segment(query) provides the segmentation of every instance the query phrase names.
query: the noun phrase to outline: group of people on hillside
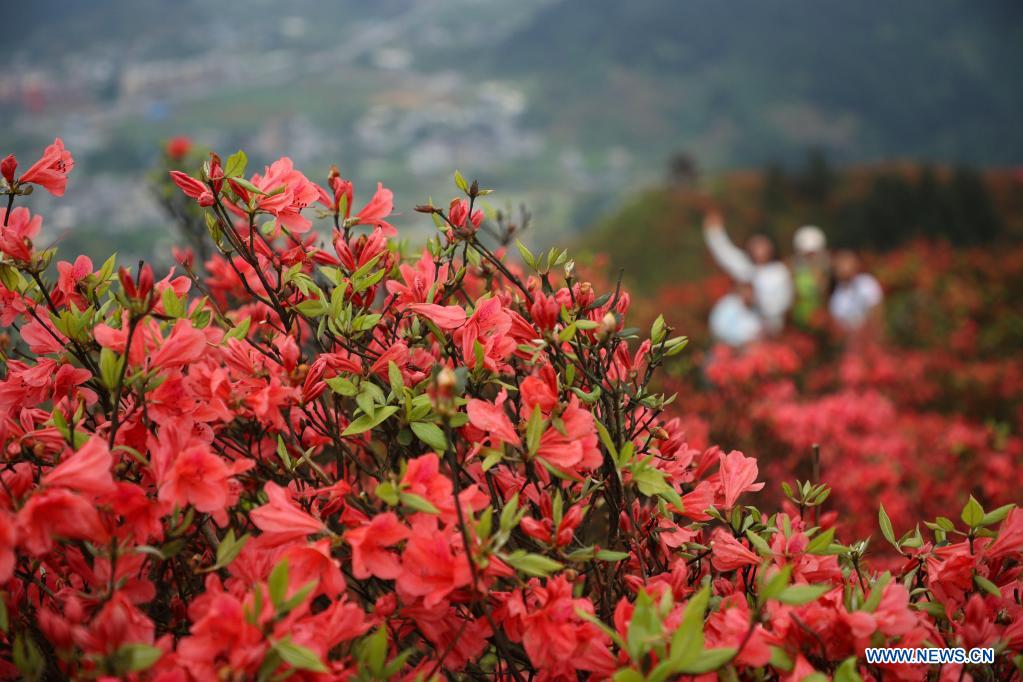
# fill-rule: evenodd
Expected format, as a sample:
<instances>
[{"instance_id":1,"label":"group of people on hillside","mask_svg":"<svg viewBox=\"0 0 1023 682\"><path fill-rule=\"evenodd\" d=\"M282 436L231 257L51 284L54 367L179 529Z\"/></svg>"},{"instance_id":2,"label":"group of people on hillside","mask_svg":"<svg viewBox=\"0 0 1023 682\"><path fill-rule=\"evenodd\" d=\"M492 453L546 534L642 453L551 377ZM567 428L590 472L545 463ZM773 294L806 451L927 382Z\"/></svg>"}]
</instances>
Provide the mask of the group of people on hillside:
<instances>
[{"instance_id":1,"label":"group of people on hillside","mask_svg":"<svg viewBox=\"0 0 1023 682\"><path fill-rule=\"evenodd\" d=\"M854 335L876 329L879 324L883 291L877 279L863 270L860 259L854 252L846 250L829 253L825 233L817 226L804 226L796 230L793 239L794 253L788 264L781 260L771 238L764 234L756 234L748 239L743 250L728 237L720 212L712 211L705 216L703 231L707 245L715 261L733 280L733 289L716 303L710 314L710 330L715 340L738 348L760 339L780 335L789 319L801 326L807 326L825 308L837 328L847 334Z\"/></svg>"}]
</instances>

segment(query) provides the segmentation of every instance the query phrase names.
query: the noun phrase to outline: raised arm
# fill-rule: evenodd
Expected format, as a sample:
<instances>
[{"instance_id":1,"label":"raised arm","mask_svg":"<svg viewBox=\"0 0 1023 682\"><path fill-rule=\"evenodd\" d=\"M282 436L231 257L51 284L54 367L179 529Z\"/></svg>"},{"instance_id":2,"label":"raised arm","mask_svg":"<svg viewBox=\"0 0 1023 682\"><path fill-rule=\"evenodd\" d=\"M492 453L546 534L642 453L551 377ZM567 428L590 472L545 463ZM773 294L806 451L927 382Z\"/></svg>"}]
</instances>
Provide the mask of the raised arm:
<instances>
[{"instance_id":1,"label":"raised arm","mask_svg":"<svg viewBox=\"0 0 1023 682\"><path fill-rule=\"evenodd\" d=\"M726 271L733 279L743 282L751 282L754 274L754 264L745 251L734 244L726 233L721 216L718 212L708 212L705 217L703 227L703 232L706 243L713 257L720 267Z\"/></svg>"}]
</instances>

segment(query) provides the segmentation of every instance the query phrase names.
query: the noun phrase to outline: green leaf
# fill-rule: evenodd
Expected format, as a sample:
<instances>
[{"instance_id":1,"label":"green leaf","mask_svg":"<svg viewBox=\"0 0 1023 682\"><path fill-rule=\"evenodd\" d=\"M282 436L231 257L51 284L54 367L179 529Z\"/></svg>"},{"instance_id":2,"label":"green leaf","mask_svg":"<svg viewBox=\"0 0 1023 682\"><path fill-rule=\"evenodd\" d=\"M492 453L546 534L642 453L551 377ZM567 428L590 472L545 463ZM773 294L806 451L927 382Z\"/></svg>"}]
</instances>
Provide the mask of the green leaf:
<instances>
[{"instance_id":1,"label":"green leaf","mask_svg":"<svg viewBox=\"0 0 1023 682\"><path fill-rule=\"evenodd\" d=\"M244 178L239 176L239 177L232 178L232 181L247 191L252 194L265 196L267 193L261 190L249 181Z\"/></svg>"},{"instance_id":2,"label":"green leaf","mask_svg":"<svg viewBox=\"0 0 1023 682\"><path fill-rule=\"evenodd\" d=\"M792 565L785 565L772 576L765 579L760 590L759 595L762 602L775 598L782 593L788 584L792 569Z\"/></svg>"},{"instance_id":3,"label":"green leaf","mask_svg":"<svg viewBox=\"0 0 1023 682\"><path fill-rule=\"evenodd\" d=\"M244 175L247 165L247 156L244 151L240 150L229 156L224 167L224 176L233 178Z\"/></svg>"},{"instance_id":4,"label":"green leaf","mask_svg":"<svg viewBox=\"0 0 1023 682\"><path fill-rule=\"evenodd\" d=\"M388 648L388 635L386 627L380 627L371 635L362 640L360 651L360 656L365 662L370 671L377 677L381 677L386 659Z\"/></svg>"},{"instance_id":5,"label":"green leaf","mask_svg":"<svg viewBox=\"0 0 1023 682\"><path fill-rule=\"evenodd\" d=\"M671 644L670 657L673 667L677 671L686 666L695 663L704 645L704 636L703 631L705 613L709 602L710 592L709 586L705 586L690 598L686 606L682 621L673 635Z\"/></svg>"},{"instance_id":6,"label":"green leaf","mask_svg":"<svg viewBox=\"0 0 1023 682\"><path fill-rule=\"evenodd\" d=\"M288 613L302 603L316 586L318 581L314 578L303 585L281 604L278 609L278 615L283 615Z\"/></svg>"},{"instance_id":7,"label":"green leaf","mask_svg":"<svg viewBox=\"0 0 1023 682\"><path fill-rule=\"evenodd\" d=\"M373 270L384 254L382 253L375 256L357 269L351 274L351 279L354 280L360 279L364 277Z\"/></svg>"},{"instance_id":8,"label":"green leaf","mask_svg":"<svg viewBox=\"0 0 1023 682\"><path fill-rule=\"evenodd\" d=\"M577 324L573 322L562 329L558 334L558 340L564 343L569 342L574 337L577 330Z\"/></svg>"},{"instance_id":9,"label":"green leaf","mask_svg":"<svg viewBox=\"0 0 1023 682\"><path fill-rule=\"evenodd\" d=\"M862 682L862 679L858 672L857 667L858 662L857 657L853 656L844 660L836 669L833 678L833 682Z\"/></svg>"},{"instance_id":10,"label":"green leaf","mask_svg":"<svg viewBox=\"0 0 1023 682\"><path fill-rule=\"evenodd\" d=\"M794 664L791 658L783 648L775 646L771 646L771 658L769 662L769 665L781 671L791 672L794 666Z\"/></svg>"},{"instance_id":11,"label":"green leaf","mask_svg":"<svg viewBox=\"0 0 1023 682\"><path fill-rule=\"evenodd\" d=\"M296 669L322 673L327 672L327 668L315 652L288 639L273 643L273 650L287 663Z\"/></svg>"},{"instance_id":12,"label":"green leaf","mask_svg":"<svg viewBox=\"0 0 1023 682\"><path fill-rule=\"evenodd\" d=\"M388 361L388 377L392 392L396 396L401 396L404 388L404 380L400 369L394 361Z\"/></svg>"},{"instance_id":13,"label":"green leaf","mask_svg":"<svg viewBox=\"0 0 1023 682\"><path fill-rule=\"evenodd\" d=\"M293 307L305 317L319 317L325 314L328 310L327 304L321 299L306 299Z\"/></svg>"},{"instance_id":14,"label":"green leaf","mask_svg":"<svg viewBox=\"0 0 1023 682\"><path fill-rule=\"evenodd\" d=\"M464 193L468 193L469 186L467 182L460 172L461 171L455 170L454 175L454 181L457 187Z\"/></svg>"},{"instance_id":15,"label":"green leaf","mask_svg":"<svg viewBox=\"0 0 1023 682\"><path fill-rule=\"evenodd\" d=\"M168 316L176 318L183 317L187 311L183 299L177 296L172 287L167 286L161 295L161 299L164 309Z\"/></svg>"},{"instance_id":16,"label":"green leaf","mask_svg":"<svg viewBox=\"0 0 1023 682\"><path fill-rule=\"evenodd\" d=\"M399 409L395 406L386 406L377 409L375 415L364 415L351 422L341 435L346 436L357 435L370 430L384 421Z\"/></svg>"},{"instance_id":17,"label":"green leaf","mask_svg":"<svg viewBox=\"0 0 1023 682\"><path fill-rule=\"evenodd\" d=\"M746 536L747 538L756 550L762 557L767 558L773 557L773 551L767 541L758 534L753 532L752 530L746 530Z\"/></svg>"},{"instance_id":18,"label":"green leaf","mask_svg":"<svg viewBox=\"0 0 1023 682\"><path fill-rule=\"evenodd\" d=\"M898 546L891 521L884 508L882 503L879 507L878 517L881 530L883 535L888 542L897 548Z\"/></svg>"},{"instance_id":19,"label":"green leaf","mask_svg":"<svg viewBox=\"0 0 1023 682\"><path fill-rule=\"evenodd\" d=\"M100 377L104 385L111 390L115 389L119 378L122 365L124 361L122 357L117 354L109 348L102 348L100 352Z\"/></svg>"},{"instance_id":20,"label":"green leaf","mask_svg":"<svg viewBox=\"0 0 1023 682\"><path fill-rule=\"evenodd\" d=\"M394 484L389 481L383 481L376 486L374 493L379 499L391 506L396 506L399 502L399 494Z\"/></svg>"},{"instance_id":21,"label":"green leaf","mask_svg":"<svg viewBox=\"0 0 1023 682\"><path fill-rule=\"evenodd\" d=\"M556 467L540 456L537 460L551 475L562 480L569 481L574 481L575 479L572 474L566 472Z\"/></svg>"},{"instance_id":22,"label":"green leaf","mask_svg":"<svg viewBox=\"0 0 1023 682\"><path fill-rule=\"evenodd\" d=\"M985 515L983 508L977 500L971 495L967 503L964 507L961 514L961 519L971 528L975 528L979 526Z\"/></svg>"},{"instance_id":23,"label":"green leaf","mask_svg":"<svg viewBox=\"0 0 1023 682\"><path fill-rule=\"evenodd\" d=\"M973 579L981 589L996 597L1001 598L1002 596L1000 589L990 580L978 574L974 574Z\"/></svg>"},{"instance_id":24,"label":"green leaf","mask_svg":"<svg viewBox=\"0 0 1023 682\"><path fill-rule=\"evenodd\" d=\"M523 259L530 267L530 268L535 270L535 257L521 241L516 240L516 245Z\"/></svg>"},{"instance_id":25,"label":"green leaf","mask_svg":"<svg viewBox=\"0 0 1023 682\"><path fill-rule=\"evenodd\" d=\"M356 402L358 406L366 416L373 417L376 413L376 406L377 402L375 392L369 387L376 386L369 382L363 382L359 392L355 397Z\"/></svg>"},{"instance_id":26,"label":"green leaf","mask_svg":"<svg viewBox=\"0 0 1023 682\"><path fill-rule=\"evenodd\" d=\"M881 600L886 586L891 580L891 574L885 571L878 579L872 587L868 597L861 606L861 610L870 613L876 610Z\"/></svg>"},{"instance_id":27,"label":"green leaf","mask_svg":"<svg viewBox=\"0 0 1023 682\"><path fill-rule=\"evenodd\" d=\"M230 529L217 548L216 563L211 570L223 568L229 565L238 555L244 547L250 536L246 534L236 539L233 529Z\"/></svg>"},{"instance_id":28,"label":"green leaf","mask_svg":"<svg viewBox=\"0 0 1023 682\"><path fill-rule=\"evenodd\" d=\"M275 607L279 608L285 601L288 584L288 563L287 559L283 559L275 565L268 578L268 585L270 598Z\"/></svg>"},{"instance_id":29,"label":"green leaf","mask_svg":"<svg viewBox=\"0 0 1023 682\"><path fill-rule=\"evenodd\" d=\"M627 650L631 659L637 663L641 663L644 657L648 653L651 642L659 636L663 628L662 623L651 597L646 591L641 589L638 594L633 609L626 635Z\"/></svg>"},{"instance_id":30,"label":"green leaf","mask_svg":"<svg viewBox=\"0 0 1023 682\"><path fill-rule=\"evenodd\" d=\"M1010 511L1016 507L1016 505L1010 503L985 514L980 521L980 525L987 526L999 523L1005 519Z\"/></svg>"},{"instance_id":31,"label":"green leaf","mask_svg":"<svg viewBox=\"0 0 1023 682\"><path fill-rule=\"evenodd\" d=\"M629 558L630 554L625 552L602 549L595 552L595 558L603 561L614 562L622 561Z\"/></svg>"},{"instance_id":32,"label":"green leaf","mask_svg":"<svg viewBox=\"0 0 1023 682\"><path fill-rule=\"evenodd\" d=\"M663 472L645 465L639 465L632 472L632 480L636 485L640 492L647 496L656 496L667 484Z\"/></svg>"},{"instance_id":33,"label":"green leaf","mask_svg":"<svg viewBox=\"0 0 1023 682\"><path fill-rule=\"evenodd\" d=\"M619 461L618 451L607 429L600 420L594 419L594 423L597 429L599 437L605 448L614 460L617 462Z\"/></svg>"},{"instance_id":34,"label":"green leaf","mask_svg":"<svg viewBox=\"0 0 1023 682\"><path fill-rule=\"evenodd\" d=\"M481 466L484 473L503 460L504 454L502 450L492 449L486 449L486 453Z\"/></svg>"},{"instance_id":35,"label":"green leaf","mask_svg":"<svg viewBox=\"0 0 1023 682\"><path fill-rule=\"evenodd\" d=\"M14 666L24 675L24 679L33 681L41 679L45 664L42 654L31 637L26 637L24 633L18 633L15 637L12 649Z\"/></svg>"},{"instance_id":36,"label":"green leaf","mask_svg":"<svg viewBox=\"0 0 1023 682\"><path fill-rule=\"evenodd\" d=\"M735 656L737 649L730 647L723 648L707 649L702 651L694 662L686 665L676 670L677 673L691 675L699 675L714 671L722 667L730 661Z\"/></svg>"},{"instance_id":37,"label":"green leaf","mask_svg":"<svg viewBox=\"0 0 1023 682\"><path fill-rule=\"evenodd\" d=\"M436 508L433 504L426 499L416 494L405 492L400 492L399 496L402 504L418 511L436 515L440 513L440 510Z\"/></svg>"},{"instance_id":38,"label":"green leaf","mask_svg":"<svg viewBox=\"0 0 1023 682\"><path fill-rule=\"evenodd\" d=\"M226 332L225 339L244 339L248 334L251 324L251 317L246 317Z\"/></svg>"},{"instance_id":39,"label":"green leaf","mask_svg":"<svg viewBox=\"0 0 1023 682\"><path fill-rule=\"evenodd\" d=\"M338 376L326 380L326 384L330 387L332 391L340 395L349 397L354 396L358 393L358 389L353 382L343 377Z\"/></svg>"},{"instance_id":40,"label":"green leaf","mask_svg":"<svg viewBox=\"0 0 1023 682\"><path fill-rule=\"evenodd\" d=\"M512 553L504 557L505 562L517 570L532 576L541 577L545 577L549 575L553 572L562 569L564 564L539 554L527 553L521 550Z\"/></svg>"},{"instance_id":41,"label":"green leaf","mask_svg":"<svg viewBox=\"0 0 1023 682\"><path fill-rule=\"evenodd\" d=\"M667 341L664 345L666 357L672 357L682 352L687 347L689 339L685 336L680 336Z\"/></svg>"},{"instance_id":42,"label":"green leaf","mask_svg":"<svg viewBox=\"0 0 1023 682\"><path fill-rule=\"evenodd\" d=\"M787 587L778 595L777 600L782 603L792 605L799 605L808 603L814 601L830 589L828 585L817 585L801 584Z\"/></svg>"},{"instance_id":43,"label":"green leaf","mask_svg":"<svg viewBox=\"0 0 1023 682\"><path fill-rule=\"evenodd\" d=\"M536 454L544 429L544 419L539 405L535 405L532 413L527 423L526 435L527 453L531 456Z\"/></svg>"},{"instance_id":44,"label":"green leaf","mask_svg":"<svg viewBox=\"0 0 1023 682\"><path fill-rule=\"evenodd\" d=\"M424 443L440 454L444 453L448 447L446 436L443 430L435 424L430 422L413 422L409 425L414 434Z\"/></svg>"},{"instance_id":45,"label":"green leaf","mask_svg":"<svg viewBox=\"0 0 1023 682\"><path fill-rule=\"evenodd\" d=\"M504 505L499 519L500 529L504 532L510 532L518 523L517 517L518 507L518 492Z\"/></svg>"},{"instance_id":46,"label":"green leaf","mask_svg":"<svg viewBox=\"0 0 1023 682\"><path fill-rule=\"evenodd\" d=\"M0 282L9 290L16 293L20 293L23 289L25 281L16 268L3 263L0 267Z\"/></svg>"},{"instance_id":47,"label":"green leaf","mask_svg":"<svg viewBox=\"0 0 1023 682\"><path fill-rule=\"evenodd\" d=\"M928 614L933 618L937 620L947 619L948 615L945 606L938 602L924 601L914 603L913 605L917 610L922 611Z\"/></svg>"},{"instance_id":48,"label":"green leaf","mask_svg":"<svg viewBox=\"0 0 1023 682\"><path fill-rule=\"evenodd\" d=\"M651 343L656 346L658 344L664 339L665 331L665 321L663 315L658 315L651 327L650 336Z\"/></svg>"},{"instance_id":49,"label":"green leaf","mask_svg":"<svg viewBox=\"0 0 1023 682\"><path fill-rule=\"evenodd\" d=\"M164 652L160 648L143 643L132 643L121 646L113 655L120 673L137 672L147 670L161 658Z\"/></svg>"},{"instance_id":50,"label":"green leaf","mask_svg":"<svg viewBox=\"0 0 1023 682\"><path fill-rule=\"evenodd\" d=\"M830 528L818 533L808 544L805 551L807 554L826 555L831 553L830 549L835 533L835 528Z\"/></svg>"}]
</instances>

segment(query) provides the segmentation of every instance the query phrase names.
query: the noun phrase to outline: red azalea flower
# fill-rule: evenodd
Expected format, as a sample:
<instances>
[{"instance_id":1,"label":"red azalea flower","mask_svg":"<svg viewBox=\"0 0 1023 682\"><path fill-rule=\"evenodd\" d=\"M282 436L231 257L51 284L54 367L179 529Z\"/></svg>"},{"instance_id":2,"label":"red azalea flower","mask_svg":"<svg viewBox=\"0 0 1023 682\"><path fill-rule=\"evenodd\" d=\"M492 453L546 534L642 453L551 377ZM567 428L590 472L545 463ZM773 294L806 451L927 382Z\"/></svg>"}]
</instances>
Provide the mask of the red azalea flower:
<instances>
[{"instance_id":1,"label":"red azalea flower","mask_svg":"<svg viewBox=\"0 0 1023 682\"><path fill-rule=\"evenodd\" d=\"M11 188L21 184L34 184L43 187L54 196L62 196L65 192L68 174L74 167L74 160L70 152L65 149L61 138L57 137L52 144L47 147L41 158L32 165L18 179L14 176L17 166L17 159L12 155L7 156L0 165L0 172Z\"/></svg>"}]
</instances>

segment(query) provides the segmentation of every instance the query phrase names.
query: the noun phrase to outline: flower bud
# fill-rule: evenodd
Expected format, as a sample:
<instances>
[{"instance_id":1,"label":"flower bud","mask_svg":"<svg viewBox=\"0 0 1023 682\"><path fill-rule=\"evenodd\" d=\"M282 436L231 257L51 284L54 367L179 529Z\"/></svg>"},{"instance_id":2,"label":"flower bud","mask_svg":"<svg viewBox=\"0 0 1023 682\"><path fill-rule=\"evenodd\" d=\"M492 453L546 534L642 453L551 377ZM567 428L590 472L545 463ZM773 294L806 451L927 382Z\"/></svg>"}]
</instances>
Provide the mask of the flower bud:
<instances>
[{"instance_id":1,"label":"flower bud","mask_svg":"<svg viewBox=\"0 0 1023 682\"><path fill-rule=\"evenodd\" d=\"M462 199L453 199L450 205L449 212L449 221L455 228L459 228L463 227L468 217L468 202Z\"/></svg>"},{"instance_id":2,"label":"flower bud","mask_svg":"<svg viewBox=\"0 0 1023 682\"><path fill-rule=\"evenodd\" d=\"M458 381L457 375L452 369L445 367L438 372L429 391L435 411L439 414L446 416L450 415L454 413L454 397Z\"/></svg>"},{"instance_id":3,"label":"flower bud","mask_svg":"<svg viewBox=\"0 0 1023 682\"><path fill-rule=\"evenodd\" d=\"M585 281L575 285L573 289L574 297L577 306L582 309L588 308L596 299L592 283Z\"/></svg>"},{"instance_id":4,"label":"flower bud","mask_svg":"<svg viewBox=\"0 0 1023 682\"><path fill-rule=\"evenodd\" d=\"M221 191L225 177L221 159L216 153L211 152L209 161L204 164L204 173L206 177L211 183L215 192L219 194Z\"/></svg>"},{"instance_id":5,"label":"flower bud","mask_svg":"<svg viewBox=\"0 0 1023 682\"><path fill-rule=\"evenodd\" d=\"M154 275L151 267L148 263L142 266L139 274L138 291L138 297L141 299L146 299L150 297L153 292L154 286Z\"/></svg>"},{"instance_id":6,"label":"flower bud","mask_svg":"<svg viewBox=\"0 0 1023 682\"><path fill-rule=\"evenodd\" d=\"M17 166L17 158L12 154L10 154L0 162L0 173L11 187L14 183L14 176Z\"/></svg>"},{"instance_id":7,"label":"flower bud","mask_svg":"<svg viewBox=\"0 0 1023 682\"><path fill-rule=\"evenodd\" d=\"M596 338L601 341L605 340L617 330L618 322L616 317L613 312L608 311L604 316L601 321L599 326L596 331Z\"/></svg>"},{"instance_id":8,"label":"flower bud","mask_svg":"<svg viewBox=\"0 0 1023 682\"><path fill-rule=\"evenodd\" d=\"M438 373L437 380L438 389L447 394L451 395L457 383L457 377L454 371L449 368L444 368Z\"/></svg>"},{"instance_id":9,"label":"flower bud","mask_svg":"<svg viewBox=\"0 0 1023 682\"><path fill-rule=\"evenodd\" d=\"M134 312L144 314L148 313L155 304L154 276L151 266L145 264L140 267L137 281L132 279L130 271L126 267L121 267L118 272L118 277L122 286L125 296Z\"/></svg>"},{"instance_id":10,"label":"flower bud","mask_svg":"<svg viewBox=\"0 0 1023 682\"><path fill-rule=\"evenodd\" d=\"M125 294L129 299L133 299L137 298L137 292L134 280L132 279L130 271L125 267L123 266L119 268L118 275L120 282Z\"/></svg>"}]
</instances>

